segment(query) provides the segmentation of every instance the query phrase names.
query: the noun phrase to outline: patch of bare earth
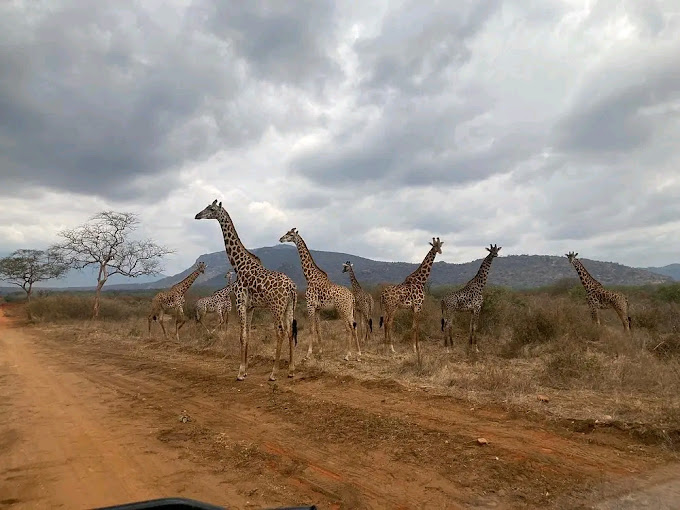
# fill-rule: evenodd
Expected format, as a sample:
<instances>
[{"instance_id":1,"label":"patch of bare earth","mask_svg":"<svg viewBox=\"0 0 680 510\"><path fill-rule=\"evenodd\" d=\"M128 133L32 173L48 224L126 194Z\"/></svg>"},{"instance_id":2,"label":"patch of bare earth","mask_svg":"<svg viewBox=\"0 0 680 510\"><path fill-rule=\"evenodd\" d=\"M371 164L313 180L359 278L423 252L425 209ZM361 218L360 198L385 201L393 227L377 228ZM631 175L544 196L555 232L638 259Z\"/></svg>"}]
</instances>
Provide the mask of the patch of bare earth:
<instances>
[{"instance_id":1,"label":"patch of bare earth","mask_svg":"<svg viewBox=\"0 0 680 510\"><path fill-rule=\"evenodd\" d=\"M325 342L323 359L300 364L296 378L267 383L273 344L257 342L247 381L235 382L237 363L234 328L211 348L193 339L183 345L147 340L131 322L75 323L29 329L12 342L24 345L19 348L2 339L0 356L15 348L14 368L0 365L14 383L30 388L32 371L47 363L51 384L74 387L57 405L65 407L67 399L97 425L98 439L120 448L121 441L141 451L162 452L163 463L137 466L149 484L168 495L182 494L235 508L262 508L274 505L316 503L322 508L589 508L620 496L653 475L662 481L661 470L672 468L674 438L667 439L651 424L633 424L583 416L570 420L567 410L578 407L579 393L552 392L540 401L532 384L514 385L508 393L491 388L468 394L414 373L406 346L400 346L401 354L394 358L381 355L376 344L368 345L362 362L341 362L339 340ZM23 413L56 413L48 398L35 403L37 392L3 392L8 407L28 397L29 403L13 412L11 429L21 438L33 435ZM440 356L441 346L425 344L425 358ZM33 483L55 474L36 468L31 474ZM14 469L26 469L12 441ZM143 493L144 483L126 493L130 500ZM264 338L264 328L258 328L256 338ZM81 483L87 484L88 474L83 470ZM88 456L87 445L77 455ZM51 427L67 426L56 420ZM13 472L5 471L0 476L11 477ZM451 363L463 363L452 355ZM122 471L133 469L121 463Z\"/></svg>"}]
</instances>

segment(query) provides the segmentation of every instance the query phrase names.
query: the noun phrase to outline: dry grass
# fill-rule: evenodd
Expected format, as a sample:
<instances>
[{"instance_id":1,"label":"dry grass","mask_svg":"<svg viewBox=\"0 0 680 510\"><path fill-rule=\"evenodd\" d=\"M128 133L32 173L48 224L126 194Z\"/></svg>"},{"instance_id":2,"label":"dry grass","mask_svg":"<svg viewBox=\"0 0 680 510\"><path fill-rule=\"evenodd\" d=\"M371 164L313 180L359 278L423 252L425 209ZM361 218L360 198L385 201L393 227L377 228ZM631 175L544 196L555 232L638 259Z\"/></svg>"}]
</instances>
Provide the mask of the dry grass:
<instances>
[{"instance_id":1,"label":"dry grass","mask_svg":"<svg viewBox=\"0 0 680 510\"><path fill-rule=\"evenodd\" d=\"M625 334L615 313L609 309L601 312L603 326L599 328L591 322L582 289L577 285L561 282L554 287L528 292L515 292L503 289L488 288L478 336L479 355L467 352L469 314L459 313L454 320L454 338L459 340L450 353L445 352L440 324L439 297L428 296L420 323L423 352L422 363L418 365L410 347L412 317L410 312L400 312L395 321L396 356L387 355L381 343L383 332L377 328L379 311L374 319L375 328L372 340L363 348L365 361L345 363L346 334L336 315L329 312L322 315L323 358L308 361L307 367L338 373L349 373L358 378L395 379L407 384L425 385L437 391L476 403L493 402L513 408L528 409L556 417L614 419L647 423L667 427L680 427L680 285L646 288L625 289L630 298L633 329L631 337ZM147 346L146 317L151 295L105 296L102 302L102 319L94 326L88 321L92 297L87 295L52 294L34 300L30 305L35 322L46 324L68 324L74 335L116 337ZM182 348L209 355L238 357L238 320L232 310L228 334L209 335L191 320L181 330ZM267 312L257 311L254 316L251 355L272 358L275 335ZM295 354L298 359L306 352L308 339L304 300L299 300L297 314L301 342ZM157 342L162 338L160 327L153 325L153 337ZM537 401L538 393L550 397L548 405ZM186 313L191 317L195 298L190 298ZM169 331L173 330L172 321L168 321Z\"/></svg>"}]
</instances>

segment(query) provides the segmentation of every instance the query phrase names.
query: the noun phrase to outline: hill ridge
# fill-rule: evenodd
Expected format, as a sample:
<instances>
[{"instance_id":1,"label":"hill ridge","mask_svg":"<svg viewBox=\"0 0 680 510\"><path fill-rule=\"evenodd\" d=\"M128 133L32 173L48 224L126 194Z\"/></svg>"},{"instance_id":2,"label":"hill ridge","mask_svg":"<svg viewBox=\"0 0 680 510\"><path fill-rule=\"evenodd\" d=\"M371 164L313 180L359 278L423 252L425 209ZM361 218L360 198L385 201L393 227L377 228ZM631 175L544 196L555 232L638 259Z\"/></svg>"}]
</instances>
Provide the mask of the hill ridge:
<instances>
[{"instance_id":1,"label":"hill ridge","mask_svg":"<svg viewBox=\"0 0 680 510\"><path fill-rule=\"evenodd\" d=\"M520 254L500 256L494 260L488 279L489 285L502 286L518 289L545 286L566 278L576 279L577 275L565 256ZM342 264L349 259L353 264L359 282L368 286L383 283L399 283L417 267L418 263L391 261L379 261L346 253L320 250L310 250L317 264L328 273L330 279L338 284L349 285L349 278L342 271ZM636 285L668 283L673 281L672 277L642 268L635 268L611 261L599 261L581 258L591 274L605 285ZM296 247L287 245L276 245L250 250L259 257L267 268L286 273L295 281L299 289L307 288ZM460 264L436 260L433 266L430 281L433 286L463 284L475 275L484 257ZM194 263L206 262L206 273L200 276L195 284L215 288L224 287L224 275L231 267L223 250L199 256ZM114 287L161 288L171 286L191 272L193 266L183 271L152 283L120 285Z\"/></svg>"}]
</instances>

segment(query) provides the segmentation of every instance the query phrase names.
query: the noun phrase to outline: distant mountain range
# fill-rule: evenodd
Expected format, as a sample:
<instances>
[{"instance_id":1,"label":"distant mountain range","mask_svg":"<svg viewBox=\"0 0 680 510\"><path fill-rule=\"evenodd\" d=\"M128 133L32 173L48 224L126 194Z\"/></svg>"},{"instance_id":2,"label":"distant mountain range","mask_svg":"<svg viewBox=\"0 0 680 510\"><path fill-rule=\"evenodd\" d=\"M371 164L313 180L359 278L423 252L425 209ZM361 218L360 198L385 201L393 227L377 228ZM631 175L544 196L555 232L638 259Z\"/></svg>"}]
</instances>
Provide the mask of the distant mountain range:
<instances>
[{"instance_id":1,"label":"distant mountain range","mask_svg":"<svg viewBox=\"0 0 680 510\"><path fill-rule=\"evenodd\" d=\"M671 278L676 281L680 281L680 264L675 263L666 266L658 267L652 267L642 268L651 272L667 276Z\"/></svg>"},{"instance_id":2,"label":"distant mountain range","mask_svg":"<svg viewBox=\"0 0 680 510\"><path fill-rule=\"evenodd\" d=\"M512 255L501 256L494 260L490 273L488 283L492 285L521 289L541 287L565 278L577 279L577 275L565 257L541 255ZM362 284L371 285L400 282L417 267L416 263L377 261L344 253L310 250L319 267L328 273L331 280L349 286L349 277L342 273L342 264L348 260L352 262L358 279ZM680 264L654 268L635 268L616 263L581 259L592 275L606 285L635 285L668 283L680 279ZM137 290L167 288L187 276L200 260L206 263L206 272L197 279L195 285L213 289L222 288L226 283L224 276L231 267L223 250L200 256L193 266L175 275L141 281L137 279L135 283L109 281L104 290ZM252 250L269 269L280 271L290 276L296 283L299 289L304 289L306 285L296 247L281 244L270 247L264 247ZM432 286L462 284L475 275L481 263L482 258L462 264L435 262L430 279ZM83 284L68 286L85 290L93 288L96 278L94 274L83 276ZM62 287L64 283L54 280L51 287Z\"/></svg>"}]
</instances>

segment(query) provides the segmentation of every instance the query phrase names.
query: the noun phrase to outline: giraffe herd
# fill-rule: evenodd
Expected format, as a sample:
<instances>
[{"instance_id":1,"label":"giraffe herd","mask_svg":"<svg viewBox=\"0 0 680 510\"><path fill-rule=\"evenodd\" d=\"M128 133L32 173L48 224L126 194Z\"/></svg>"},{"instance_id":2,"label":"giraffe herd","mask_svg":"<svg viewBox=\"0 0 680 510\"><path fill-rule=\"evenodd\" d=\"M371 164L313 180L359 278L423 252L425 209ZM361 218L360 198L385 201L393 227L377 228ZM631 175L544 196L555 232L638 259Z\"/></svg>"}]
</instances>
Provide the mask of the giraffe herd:
<instances>
[{"instance_id":1,"label":"giraffe herd","mask_svg":"<svg viewBox=\"0 0 680 510\"><path fill-rule=\"evenodd\" d=\"M240 364L236 380L243 381L248 373L248 344L254 308L269 309L274 323L277 339L274 363L269 379L275 381L284 339L288 339L289 351L288 377L293 377L295 372L294 349L297 344L297 322L294 316L297 303L297 286L287 274L267 269L258 257L245 248L227 211L215 200L196 215L195 219L213 219L219 222L227 256L237 278L231 282L231 270L226 276L228 284L210 296L197 300L195 318L209 332L203 321L207 313L217 313L219 320L216 329L228 326L228 317L232 307L230 295L234 294L240 329ZM297 229L292 228L278 240L282 243L290 242L296 245L307 286L305 295L310 333L306 358L312 355L315 343L321 355L320 310L335 309L344 324L347 336L347 351L343 359L350 361L354 347L357 362L362 358L358 327L363 330L362 339L366 343L373 331L374 299L359 284L350 261L343 263L343 272L349 275L351 288L334 283L316 263ZM429 277L436 255L441 254L443 241L433 238L428 252L419 267L399 284L385 286L380 295L380 326L384 332L384 345L391 353L395 352L392 337L393 321L399 309L409 309L413 311L412 346L420 361L419 323ZM449 293L441 301L441 329L444 333L446 351L453 344L452 317L454 312L467 311L471 313L469 332L469 347L477 351L476 332L484 300L484 290L493 260L502 248L492 244L476 275L460 289ZM592 319L599 325L599 309L613 308L621 319L625 331L630 333L629 301L623 294L609 290L589 274L574 251L565 255L575 269L585 289ZM179 330L186 321L184 317L185 294L206 267L204 262L199 262L195 270L168 290L158 292L153 299L148 319L149 335L152 321L158 321L167 339L167 334L162 320L165 313L175 316L175 336L179 343Z\"/></svg>"}]
</instances>

